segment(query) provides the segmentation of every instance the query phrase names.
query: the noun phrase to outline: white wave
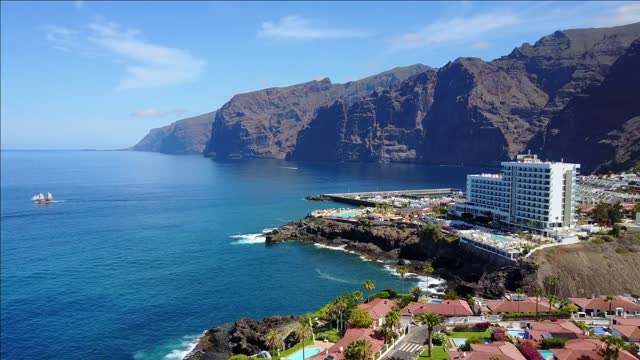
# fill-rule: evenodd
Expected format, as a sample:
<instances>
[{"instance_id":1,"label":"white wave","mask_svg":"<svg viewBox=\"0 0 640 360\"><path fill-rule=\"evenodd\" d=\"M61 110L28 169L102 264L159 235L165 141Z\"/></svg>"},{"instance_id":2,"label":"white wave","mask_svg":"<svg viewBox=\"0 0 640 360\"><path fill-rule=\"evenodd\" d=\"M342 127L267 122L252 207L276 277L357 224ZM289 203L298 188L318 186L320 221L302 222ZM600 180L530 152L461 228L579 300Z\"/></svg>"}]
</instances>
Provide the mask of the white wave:
<instances>
[{"instance_id":1,"label":"white wave","mask_svg":"<svg viewBox=\"0 0 640 360\"><path fill-rule=\"evenodd\" d=\"M238 240L232 244L257 244L264 243L266 240L265 234L271 231L275 230L275 228L264 228L261 233L247 234L231 235L230 237Z\"/></svg>"},{"instance_id":2,"label":"white wave","mask_svg":"<svg viewBox=\"0 0 640 360\"><path fill-rule=\"evenodd\" d=\"M298 170L298 168L296 167L285 167L287 166L281 168L293 170Z\"/></svg>"},{"instance_id":3,"label":"white wave","mask_svg":"<svg viewBox=\"0 0 640 360\"><path fill-rule=\"evenodd\" d=\"M440 285L446 282L443 279L421 275L414 273L406 273L405 278L413 279L418 280L417 286L421 288L425 293L428 289L430 293L443 293L437 291L432 287L430 288L427 286ZM395 265L387 264L383 266L385 270L398 277L401 277L396 270Z\"/></svg>"},{"instance_id":4,"label":"white wave","mask_svg":"<svg viewBox=\"0 0 640 360\"><path fill-rule=\"evenodd\" d=\"M319 248L337 251L341 251L347 253L359 256L360 259L364 261L371 261L371 259L369 259L363 255L360 254L354 251L346 249L346 245L336 246L332 246L318 243L314 243L314 247L315 246Z\"/></svg>"},{"instance_id":5,"label":"white wave","mask_svg":"<svg viewBox=\"0 0 640 360\"><path fill-rule=\"evenodd\" d=\"M178 348L172 350L164 356L164 359L171 360L181 360L185 358L188 354L192 352L198 343L199 339L200 339L200 335L196 336L185 336L180 344Z\"/></svg>"},{"instance_id":6,"label":"white wave","mask_svg":"<svg viewBox=\"0 0 640 360\"><path fill-rule=\"evenodd\" d=\"M318 273L320 278L337 282L351 284L355 284L355 282L350 280L340 278L336 277L330 275L325 273L319 269L315 269L317 273Z\"/></svg>"}]
</instances>

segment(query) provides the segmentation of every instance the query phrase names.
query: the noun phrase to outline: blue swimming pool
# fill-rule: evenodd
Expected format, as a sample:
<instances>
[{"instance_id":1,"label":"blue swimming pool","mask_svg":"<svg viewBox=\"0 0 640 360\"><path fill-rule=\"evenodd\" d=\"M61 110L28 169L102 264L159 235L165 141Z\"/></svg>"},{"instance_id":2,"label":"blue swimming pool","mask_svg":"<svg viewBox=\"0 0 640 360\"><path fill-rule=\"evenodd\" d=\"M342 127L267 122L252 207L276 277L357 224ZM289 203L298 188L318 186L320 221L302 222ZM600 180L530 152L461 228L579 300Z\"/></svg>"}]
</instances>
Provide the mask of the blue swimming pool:
<instances>
[{"instance_id":1,"label":"blue swimming pool","mask_svg":"<svg viewBox=\"0 0 640 360\"><path fill-rule=\"evenodd\" d=\"M313 356L320 353L322 351L320 348L316 347L305 347L304 352L304 359L303 357L302 350L300 350L286 357L289 360L303 360Z\"/></svg>"},{"instance_id":2,"label":"blue swimming pool","mask_svg":"<svg viewBox=\"0 0 640 360\"><path fill-rule=\"evenodd\" d=\"M346 219L352 218L357 216L360 214L356 211L346 211L348 212L343 212L337 215L337 217L341 218Z\"/></svg>"},{"instance_id":3,"label":"blue swimming pool","mask_svg":"<svg viewBox=\"0 0 640 360\"><path fill-rule=\"evenodd\" d=\"M462 338L452 338L453 341L457 348L458 347L465 345L466 341L466 339Z\"/></svg>"},{"instance_id":4,"label":"blue swimming pool","mask_svg":"<svg viewBox=\"0 0 640 360\"><path fill-rule=\"evenodd\" d=\"M595 335L600 336L602 336L609 333L607 329L603 327L595 327L593 328Z\"/></svg>"},{"instance_id":5,"label":"blue swimming pool","mask_svg":"<svg viewBox=\"0 0 640 360\"><path fill-rule=\"evenodd\" d=\"M515 329L513 330L507 330L508 335L512 337L520 338L521 339L525 338L526 333L525 332L525 331L519 329Z\"/></svg>"},{"instance_id":6,"label":"blue swimming pool","mask_svg":"<svg viewBox=\"0 0 640 360\"><path fill-rule=\"evenodd\" d=\"M553 357L554 356L552 351L550 350L538 350L538 351L542 358L546 360Z\"/></svg>"},{"instance_id":7,"label":"blue swimming pool","mask_svg":"<svg viewBox=\"0 0 640 360\"><path fill-rule=\"evenodd\" d=\"M432 299L428 301L430 302L428 303L437 304L442 304L443 301L440 299Z\"/></svg>"}]
</instances>

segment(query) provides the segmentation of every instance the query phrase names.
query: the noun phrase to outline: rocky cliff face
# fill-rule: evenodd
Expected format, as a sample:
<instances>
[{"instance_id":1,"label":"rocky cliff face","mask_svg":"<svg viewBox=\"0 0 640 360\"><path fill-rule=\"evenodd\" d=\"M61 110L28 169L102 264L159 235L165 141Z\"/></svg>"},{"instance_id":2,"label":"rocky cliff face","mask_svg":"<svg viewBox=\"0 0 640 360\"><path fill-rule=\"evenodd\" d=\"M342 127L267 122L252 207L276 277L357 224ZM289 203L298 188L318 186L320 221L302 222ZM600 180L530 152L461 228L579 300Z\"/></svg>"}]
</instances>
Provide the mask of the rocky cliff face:
<instances>
[{"instance_id":1,"label":"rocky cliff face","mask_svg":"<svg viewBox=\"0 0 640 360\"><path fill-rule=\"evenodd\" d=\"M205 155L217 158L283 158L295 148L299 131L306 126L314 116L318 108L339 99L347 103L355 102L368 95L373 91L386 89L408 78L429 68L423 65L414 65L395 69L370 77L344 84L332 84L329 79L325 79L287 87L267 89L235 96L218 111L212 130L211 140L205 150Z\"/></svg>"},{"instance_id":2,"label":"rocky cliff face","mask_svg":"<svg viewBox=\"0 0 640 360\"><path fill-rule=\"evenodd\" d=\"M532 142L531 147L542 149L542 156L552 157L556 154L561 154L565 161L582 163L583 172L615 172L628 169L640 160L640 85L640 40L636 40L629 48L612 66L603 82L588 89L582 95L574 97L560 113L552 119L546 129Z\"/></svg>"},{"instance_id":3,"label":"rocky cliff face","mask_svg":"<svg viewBox=\"0 0 640 360\"><path fill-rule=\"evenodd\" d=\"M211 125L215 116L215 111L201 115L177 121L167 126L151 130L142 140L132 147L132 150L141 151L148 151L172 154L192 154L201 153L209 140L211 132Z\"/></svg>"}]
</instances>

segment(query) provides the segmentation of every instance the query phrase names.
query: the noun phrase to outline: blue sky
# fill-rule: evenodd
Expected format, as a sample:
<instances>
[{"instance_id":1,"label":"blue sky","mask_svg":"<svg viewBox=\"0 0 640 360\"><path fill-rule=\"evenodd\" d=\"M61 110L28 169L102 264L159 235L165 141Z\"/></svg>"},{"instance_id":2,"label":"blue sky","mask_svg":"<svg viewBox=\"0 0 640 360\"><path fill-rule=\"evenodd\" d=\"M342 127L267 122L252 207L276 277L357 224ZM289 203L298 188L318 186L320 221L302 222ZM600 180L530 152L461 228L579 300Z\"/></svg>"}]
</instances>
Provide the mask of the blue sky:
<instances>
[{"instance_id":1,"label":"blue sky","mask_svg":"<svg viewBox=\"0 0 640 360\"><path fill-rule=\"evenodd\" d=\"M99 2L81 1L59 2L1 2L1 148L64 149L91 148L105 149L126 147L135 143L152 128L168 124L178 119L214 110L223 105L233 94L329 77L335 82L346 82L395 67L418 63L439 67L460 56L472 56L490 60L505 54L525 42L533 43L541 37L559 29L621 25L640 21L640 2L266 2L244 3L207 2Z\"/></svg>"}]
</instances>

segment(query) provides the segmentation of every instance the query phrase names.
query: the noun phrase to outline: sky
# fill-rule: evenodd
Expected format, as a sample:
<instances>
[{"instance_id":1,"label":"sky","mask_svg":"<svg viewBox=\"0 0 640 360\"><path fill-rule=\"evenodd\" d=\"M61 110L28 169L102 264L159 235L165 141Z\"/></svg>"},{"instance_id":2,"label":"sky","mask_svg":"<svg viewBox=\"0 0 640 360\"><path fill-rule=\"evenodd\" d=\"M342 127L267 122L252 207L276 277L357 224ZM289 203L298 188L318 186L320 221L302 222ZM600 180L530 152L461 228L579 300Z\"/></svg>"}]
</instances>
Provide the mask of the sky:
<instances>
[{"instance_id":1,"label":"sky","mask_svg":"<svg viewBox=\"0 0 640 360\"><path fill-rule=\"evenodd\" d=\"M543 36L561 29L616 26L640 21L640 2L289 2L171 2L165 1L117 2L97 1L23 2L1 1L0 99L1 149L114 149L132 146L151 129L219 108L235 94L277 86L284 86L328 77L335 83L351 81L396 67L420 63L438 68L459 57L468 56L491 60L507 54L525 42L533 43Z\"/></svg>"}]
</instances>

